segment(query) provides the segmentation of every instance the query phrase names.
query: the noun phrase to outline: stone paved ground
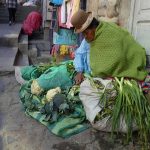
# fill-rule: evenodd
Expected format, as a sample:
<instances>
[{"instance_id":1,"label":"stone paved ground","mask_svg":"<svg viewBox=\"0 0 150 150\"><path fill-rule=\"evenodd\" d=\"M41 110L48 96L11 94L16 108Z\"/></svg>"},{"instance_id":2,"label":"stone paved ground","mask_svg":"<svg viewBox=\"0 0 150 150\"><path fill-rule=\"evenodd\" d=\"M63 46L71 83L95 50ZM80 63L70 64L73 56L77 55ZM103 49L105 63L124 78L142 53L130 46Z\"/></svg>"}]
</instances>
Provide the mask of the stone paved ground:
<instances>
[{"instance_id":1,"label":"stone paved ground","mask_svg":"<svg viewBox=\"0 0 150 150\"><path fill-rule=\"evenodd\" d=\"M110 134L101 132L98 132L93 129L89 129L68 139L64 139L57 137L49 132L46 127L42 125L33 119L28 116L25 115L22 109L20 101L19 102L18 91L20 86L16 81L14 75L15 74L1 74L0 77L0 150L137 150L141 149L136 145L135 147L131 142L129 145L124 145L122 144L122 140L120 138L116 139L114 143L112 143L110 138Z\"/></svg>"}]
</instances>

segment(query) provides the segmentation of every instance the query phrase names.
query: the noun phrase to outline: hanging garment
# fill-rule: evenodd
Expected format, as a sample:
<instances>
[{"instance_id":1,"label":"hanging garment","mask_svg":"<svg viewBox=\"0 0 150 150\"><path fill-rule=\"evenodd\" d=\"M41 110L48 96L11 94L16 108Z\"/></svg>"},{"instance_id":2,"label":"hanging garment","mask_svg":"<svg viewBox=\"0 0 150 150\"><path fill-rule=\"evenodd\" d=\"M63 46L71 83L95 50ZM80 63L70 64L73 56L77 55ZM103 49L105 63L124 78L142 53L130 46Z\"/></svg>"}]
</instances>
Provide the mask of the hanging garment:
<instances>
[{"instance_id":1,"label":"hanging garment","mask_svg":"<svg viewBox=\"0 0 150 150\"><path fill-rule=\"evenodd\" d=\"M66 23L65 21L65 23L61 23L61 7L59 7L58 10L58 23L59 27L67 28Z\"/></svg>"},{"instance_id":2,"label":"hanging garment","mask_svg":"<svg viewBox=\"0 0 150 150\"><path fill-rule=\"evenodd\" d=\"M67 28L73 27L71 26L73 25L70 26L68 25L69 23L68 19L71 18L69 16L71 15L72 11L73 4L73 0L71 0L66 3L67 9L67 20L66 24Z\"/></svg>"},{"instance_id":3,"label":"hanging garment","mask_svg":"<svg viewBox=\"0 0 150 150\"><path fill-rule=\"evenodd\" d=\"M53 45L52 49L51 50L51 55L53 56L58 53L59 49L60 46L58 45Z\"/></svg>"},{"instance_id":4,"label":"hanging garment","mask_svg":"<svg viewBox=\"0 0 150 150\"><path fill-rule=\"evenodd\" d=\"M66 13L66 5L64 4L66 4L65 0L64 0L61 7L61 23L66 23L67 18Z\"/></svg>"},{"instance_id":5,"label":"hanging garment","mask_svg":"<svg viewBox=\"0 0 150 150\"><path fill-rule=\"evenodd\" d=\"M67 23L66 22L67 28L69 28L73 27L71 23L71 17L72 17L74 13L78 11L80 7L80 0L71 0L69 1L70 5L69 8L70 6L70 13L68 14Z\"/></svg>"},{"instance_id":6,"label":"hanging garment","mask_svg":"<svg viewBox=\"0 0 150 150\"><path fill-rule=\"evenodd\" d=\"M69 54L69 49L67 45L61 45L60 48L60 55L65 55Z\"/></svg>"},{"instance_id":7,"label":"hanging garment","mask_svg":"<svg viewBox=\"0 0 150 150\"><path fill-rule=\"evenodd\" d=\"M51 1L48 1L54 5L62 5L63 1L64 0L49 0Z\"/></svg>"},{"instance_id":8,"label":"hanging garment","mask_svg":"<svg viewBox=\"0 0 150 150\"><path fill-rule=\"evenodd\" d=\"M76 45L77 43L77 34L74 33L74 30L68 29L59 29L58 33L54 32L53 37L53 42L54 44L65 45Z\"/></svg>"}]
</instances>

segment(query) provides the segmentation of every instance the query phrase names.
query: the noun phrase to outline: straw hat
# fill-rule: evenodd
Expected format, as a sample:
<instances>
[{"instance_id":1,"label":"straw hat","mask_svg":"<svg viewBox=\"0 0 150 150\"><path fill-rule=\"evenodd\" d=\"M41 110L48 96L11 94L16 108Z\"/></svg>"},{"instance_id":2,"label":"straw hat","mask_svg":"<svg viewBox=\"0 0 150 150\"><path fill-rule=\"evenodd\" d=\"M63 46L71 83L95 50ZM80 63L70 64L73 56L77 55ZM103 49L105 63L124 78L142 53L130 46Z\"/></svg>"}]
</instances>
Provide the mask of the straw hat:
<instances>
[{"instance_id":1,"label":"straw hat","mask_svg":"<svg viewBox=\"0 0 150 150\"><path fill-rule=\"evenodd\" d=\"M75 13L74 13L71 19L71 23L75 28L75 32L78 33L82 32L89 26L92 21L94 17L92 12L86 12L80 9Z\"/></svg>"}]
</instances>

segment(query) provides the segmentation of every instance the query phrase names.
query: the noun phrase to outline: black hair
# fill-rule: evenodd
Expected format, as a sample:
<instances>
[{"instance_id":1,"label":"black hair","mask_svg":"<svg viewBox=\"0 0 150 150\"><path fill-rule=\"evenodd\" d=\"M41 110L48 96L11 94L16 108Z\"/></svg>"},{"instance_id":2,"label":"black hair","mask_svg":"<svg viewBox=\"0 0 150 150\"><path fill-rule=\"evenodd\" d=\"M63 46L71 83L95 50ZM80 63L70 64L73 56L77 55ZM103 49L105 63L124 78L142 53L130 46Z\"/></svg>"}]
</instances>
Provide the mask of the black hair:
<instances>
[{"instance_id":1,"label":"black hair","mask_svg":"<svg viewBox=\"0 0 150 150\"><path fill-rule=\"evenodd\" d=\"M92 21L88 27L85 29L90 29L95 28L99 25L99 21L94 17Z\"/></svg>"}]
</instances>

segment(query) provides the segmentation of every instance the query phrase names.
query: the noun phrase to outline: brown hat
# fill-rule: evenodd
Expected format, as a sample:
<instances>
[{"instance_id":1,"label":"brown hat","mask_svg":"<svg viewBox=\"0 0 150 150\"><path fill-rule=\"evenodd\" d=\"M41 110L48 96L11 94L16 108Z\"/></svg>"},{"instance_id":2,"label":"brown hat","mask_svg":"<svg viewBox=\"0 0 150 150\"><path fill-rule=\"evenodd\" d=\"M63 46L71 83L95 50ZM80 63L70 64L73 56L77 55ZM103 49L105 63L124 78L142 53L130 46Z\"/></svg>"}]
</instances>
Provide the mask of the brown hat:
<instances>
[{"instance_id":1,"label":"brown hat","mask_svg":"<svg viewBox=\"0 0 150 150\"><path fill-rule=\"evenodd\" d=\"M89 26L92 21L94 17L93 18L93 13L91 12L86 12L80 9L75 13L74 13L71 19L71 23L75 28L75 32L78 33L82 32Z\"/></svg>"}]
</instances>

